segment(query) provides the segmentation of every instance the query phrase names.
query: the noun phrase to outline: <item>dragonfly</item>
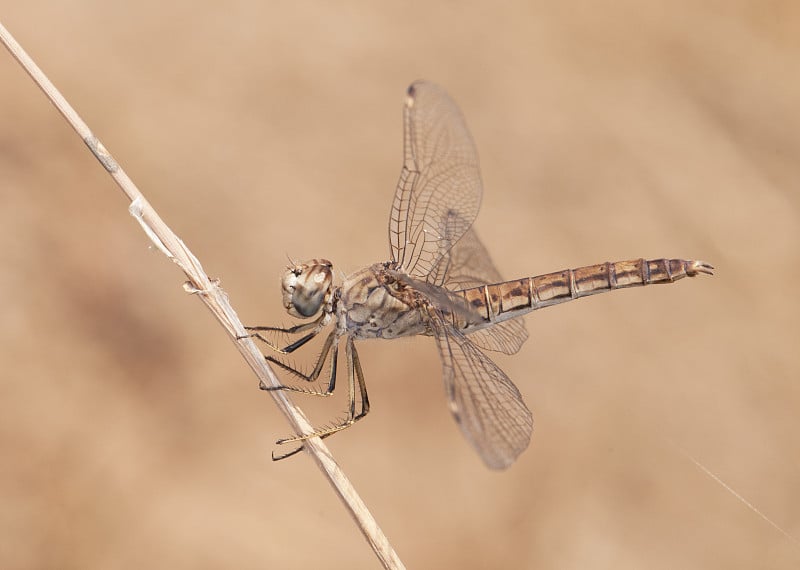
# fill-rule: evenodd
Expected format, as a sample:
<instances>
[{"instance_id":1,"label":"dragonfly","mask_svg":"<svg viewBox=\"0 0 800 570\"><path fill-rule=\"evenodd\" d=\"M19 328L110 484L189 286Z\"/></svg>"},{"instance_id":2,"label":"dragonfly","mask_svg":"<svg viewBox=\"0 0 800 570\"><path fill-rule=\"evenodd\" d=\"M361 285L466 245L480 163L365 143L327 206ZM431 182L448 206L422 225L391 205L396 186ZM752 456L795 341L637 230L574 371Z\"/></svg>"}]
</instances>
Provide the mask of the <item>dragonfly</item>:
<instances>
[{"instance_id":1,"label":"dragonfly","mask_svg":"<svg viewBox=\"0 0 800 570\"><path fill-rule=\"evenodd\" d=\"M365 379L355 342L365 339L391 339L415 335L433 336L439 353L448 407L464 436L490 469L507 469L528 446L533 432L533 417L518 388L485 352L517 353L529 336L521 317L531 311L599 293L637 286L666 283L701 274L713 274L711 265L701 261L677 259L640 259L603 263L508 281L501 277L474 228L483 190L476 147L460 109L444 90L432 82L417 81L408 88L404 106L404 160L389 217L390 261L370 265L346 277L340 285L334 285L332 263L324 258L291 264L281 279L283 305L291 316L304 321L289 328L263 326L247 327L249 337L256 338L278 353L264 358L305 382L316 383L326 369L327 387L312 390L301 385L260 386L266 390L283 390L329 397L335 390L338 356L343 344L348 376L348 406L344 417L325 427L276 441L278 445L295 444L294 450L272 457L281 460L300 451L308 437L325 438L349 427L365 417L370 409ZM307 373L281 360L327 330L315 367ZM283 347L271 339L273 333L282 333L297 339Z\"/></svg>"}]
</instances>

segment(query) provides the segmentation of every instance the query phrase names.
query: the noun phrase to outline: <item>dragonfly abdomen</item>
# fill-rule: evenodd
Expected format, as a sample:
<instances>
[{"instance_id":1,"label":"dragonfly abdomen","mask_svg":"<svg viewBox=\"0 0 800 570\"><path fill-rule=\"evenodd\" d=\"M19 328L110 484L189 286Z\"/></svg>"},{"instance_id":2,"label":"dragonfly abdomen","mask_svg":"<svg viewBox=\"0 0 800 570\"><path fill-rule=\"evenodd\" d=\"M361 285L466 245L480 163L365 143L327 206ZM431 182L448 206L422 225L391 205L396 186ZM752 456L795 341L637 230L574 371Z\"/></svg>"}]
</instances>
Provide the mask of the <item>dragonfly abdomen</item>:
<instances>
[{"instance_id":1,"label":"dragonfly abdomen","mask_svg":"<svg viewBox=\"0 0 800 570\"><path fill-rule=\"evenodd\" d=\"M454 313L456 327L464 329L480 329L491 324L515 318L534 310L591 295L623 288L673 282L688 276L694 276L700 273L712 274L713 266L701 261L675 259L659 259L651 260L640 259L625 261L609 262L493 284L489 284L459 291L455 294L462 296L475 316L469 323L459 315Z\"/></svg>"}]
</instances>

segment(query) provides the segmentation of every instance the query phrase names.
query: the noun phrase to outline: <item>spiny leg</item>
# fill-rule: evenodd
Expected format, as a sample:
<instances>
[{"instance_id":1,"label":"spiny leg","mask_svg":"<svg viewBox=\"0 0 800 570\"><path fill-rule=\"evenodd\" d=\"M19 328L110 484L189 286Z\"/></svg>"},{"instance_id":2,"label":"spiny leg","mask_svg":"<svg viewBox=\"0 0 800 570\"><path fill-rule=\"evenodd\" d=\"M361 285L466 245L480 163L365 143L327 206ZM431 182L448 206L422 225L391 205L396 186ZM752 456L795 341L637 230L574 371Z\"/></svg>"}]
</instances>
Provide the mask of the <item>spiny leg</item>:
<instances>
[{"instance_id":1,"label":"spiny leg","mask_svg":"<svg viewBox=\"0 0 800 570\"><path fill-rule=\"evenodd\" d=\"M295 436L279 440L275 443L279 445L296 442L302 442L312 437L319 437L323 439L330 436L351 426L356 422L366 416L370 408L362 367L352 337L347 337L346 352L348 372L348 393L349 403L347 417L340 423L324 428L316 429L312 433ZM273 454L273 460L277 461L294 455L303 449L303 445L285 454L279 455ZM357 382L361 404L361 410L356 414L357 401L356 394L356 384Z\"/></svg>"},{"instance_id":2,"label":"spiny leg","mask_svg":"<svg viewBox=\"0 0 800 570\"><path fill-rule=\"evenodd\" d=\"M325 318L324 312L319 318L311 322L293 326L288 328L263 326L247 327L244 328L249 331L266 331L283 333L291 335L300 333L312 329L310 333L283 348L279 347L258 332L254 332L250 334L238 336L237 340L248 338L255 338L259 340L275 351L282 354L288 354L299 348L315 337L323 328L323 322Z\"/></svg>"},{"instance_id":3,"label":"spiny leg","mask_svg":"<svg viewBox=\"0 0 800 570\"><path fill-rule=\"evenodd\" d=\"M324 359L327 351L331 349L335 332L332 332L327 339L316 365L311 374L307 375L269 356L265 356L266 359L278 365L282 368L308 381L313 381L318 377L323 366ZM315 395L329 396L335 388L338 357L338 345L333 350L331 361L331 372L328 387L325 393L311 391L289 386L284 386L271 388L262 385L262 389L269 390L278 390L282 389ZM286 453L276 455L273 450L272 457L273 461L278 461L293 456L304 449L304 444ZM275 443L279 445L293 440L293 438L284 438ZM321 435L322 439L331 434ZM311 437L313 434L305 437Z\"/></svg>"},{"instance_id":4,"label":"spiny leg","mask_svg":"<svg viewBox=\"0 0 800 570\"><path fill-rule=\"evenodd\" d=\"M311 374L306 375L292 367L276 359L265 355L265 359L274 363L293 374L298 376L309 382L316 381L324 366L324 361L329 351L333 347L331 360L331 371L327 390L324 392L312 391L290 386L282 386L268 387L262 383L260 388L267 391L285 390L316 395L327 396L331 394L335 388L336 376L338 357L338 345L334 347L335 337L335 331L330 333L324 344L321 352L314 369ZM303 445L287 453L278 455L272 452L272 460L277 461L290 457L303 450ZM277 445L287 440L278 440Z\"/></svg>"},{"instance_id":5,"label":"spiny leg","mask_svg":"<svg viewBox=\"0 0 800 570\"><path fill-rule=\"evenodd\" d=\"M352 339L348 337L348 343L347 347L351 349L352 353L352 357L353 369L355 373L359 388L361 399L361 412L353 418L355 422L367 415L370 409L370 405L363 372L358 354L354 343Z\"/></svg>"},{"instance_id":6,"label":"spiny leg","mask_svg":"<svg viewBox=\"0 0 800 570\"><path fill-rule=\"evenodd\" d=\"M315 382L323 370L327 356L331 352L331 371L327 389L323 392L316 390L311 390L298 387L285 385L273 386L268 386L262 383L259 387L263 390L268 391L284 390L307 394L322 396L328 396L332 394L335 388L338 353L338 347L336 331L332 331L325 340L321 351L313 370L310 374L306 374L287 364L271 356L265 356L266 360L275 364L283 369L307 382Z\"/></svg>"}]
</instances>

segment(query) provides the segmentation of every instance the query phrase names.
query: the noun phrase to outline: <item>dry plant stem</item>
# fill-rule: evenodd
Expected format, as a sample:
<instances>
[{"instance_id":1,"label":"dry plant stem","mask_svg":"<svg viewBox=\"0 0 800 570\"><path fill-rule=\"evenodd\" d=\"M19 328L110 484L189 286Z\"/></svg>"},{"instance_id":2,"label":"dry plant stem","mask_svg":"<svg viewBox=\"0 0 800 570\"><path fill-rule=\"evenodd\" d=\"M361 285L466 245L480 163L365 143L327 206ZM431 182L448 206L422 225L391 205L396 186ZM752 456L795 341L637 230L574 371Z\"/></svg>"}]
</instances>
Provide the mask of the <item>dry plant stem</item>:
<instances>
[{"instance_id":1,"label":"dry plant stem","mask_svg":"<svg viewBox=\"0 0 800 570\"><path fill-rule=\"evenodd\" d=\"M235 340L247 333L228 300L227 296L215 280L209 279L198 260L181 240L169 228L150 205L133 182L44 74L4 27L0 23L0 40L72 126L116 182L131 202L129 209L157 248L181 268L189 280L184 286L187 291L197 295L225 328L237 348L261 381L268 386L276 386L280 383L251 339ZM306 440L304 447L327 478L351 514L385 568L405 568L361 499L320 438ZM306 417L282 391L269 391L271 395L297 434L307 433L313 430Z\"/></svg>"}]
</instances>

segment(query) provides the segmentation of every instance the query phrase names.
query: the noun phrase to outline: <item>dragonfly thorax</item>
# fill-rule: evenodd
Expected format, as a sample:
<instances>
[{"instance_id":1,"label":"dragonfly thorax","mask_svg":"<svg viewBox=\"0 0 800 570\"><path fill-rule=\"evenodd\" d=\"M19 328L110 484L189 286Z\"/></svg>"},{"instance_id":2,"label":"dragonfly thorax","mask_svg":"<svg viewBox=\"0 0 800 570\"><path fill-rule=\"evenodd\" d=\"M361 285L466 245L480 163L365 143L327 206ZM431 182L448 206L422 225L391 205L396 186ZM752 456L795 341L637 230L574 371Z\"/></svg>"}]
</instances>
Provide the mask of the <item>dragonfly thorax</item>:
<instances>
[{"instance_id":1,"label":"dragonfly thorax","mask_svg":"<svg viewBox=\"0 0 800 570\"><path fill-rule=\"evenodd\" d=\"M285 273L281 281L282 289L283 304L290 315L300 318L308 318L316 316L329 299L332 285L332 263L324 259L315 259L290 266Z\"/></svg>"}]
</instances>

